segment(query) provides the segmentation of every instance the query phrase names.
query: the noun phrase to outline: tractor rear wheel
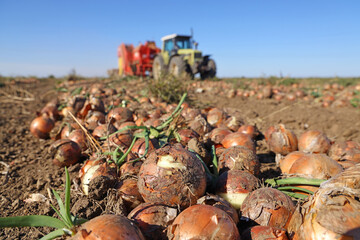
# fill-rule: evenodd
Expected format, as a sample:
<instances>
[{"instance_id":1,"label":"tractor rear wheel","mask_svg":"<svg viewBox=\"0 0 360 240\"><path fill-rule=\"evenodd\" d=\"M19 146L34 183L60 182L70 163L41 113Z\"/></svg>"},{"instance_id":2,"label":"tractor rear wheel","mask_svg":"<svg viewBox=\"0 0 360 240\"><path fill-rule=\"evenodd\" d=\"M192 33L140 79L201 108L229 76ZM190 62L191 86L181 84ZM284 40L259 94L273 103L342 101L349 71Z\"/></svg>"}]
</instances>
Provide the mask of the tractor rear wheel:
<instances>
[{"instance_id":1,"label":"tractor rear wheel","mask_svg":"<svg viewBox=\"0 0 360 240\"><path fill-rule=\"evenodd\" d=\"M161 55L157 55L154 59L153 63L153 67L152 72L154 79L159 79L164 72L166 71L164 61L162 56Z\"/></svg>"},{"instance_id":2,"label":"tractor rear wheel","mask_svg":"<svg viewBox=\"0 0 360 240\"><path fill-rule=\"evenodd\" d=\"M214 78L216 75L216 64L214 60L213 59L209 59L206 67L206 71L201 73L200 72L201 79L212 78Z\"/></svg>"},{"instance_id":3,"label":"tractor rear wheel","mask_svg":"<svg viewBox=\"0 0 360 240\"><path fill-rule=\"evenodd\" d=\"M173 56L170 61L168 70L170 74L176 77L180 77L184 75L186 72L186 64L183 59L179 56Z\"/></svg>"}]
</instances>

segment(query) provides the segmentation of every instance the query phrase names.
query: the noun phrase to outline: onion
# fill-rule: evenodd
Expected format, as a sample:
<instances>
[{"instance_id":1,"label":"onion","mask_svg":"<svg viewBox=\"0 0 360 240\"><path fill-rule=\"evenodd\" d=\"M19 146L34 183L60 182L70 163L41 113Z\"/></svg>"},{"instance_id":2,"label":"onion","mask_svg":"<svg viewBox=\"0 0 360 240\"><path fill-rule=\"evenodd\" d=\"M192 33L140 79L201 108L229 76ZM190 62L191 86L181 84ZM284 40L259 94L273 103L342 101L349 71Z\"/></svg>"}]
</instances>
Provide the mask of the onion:
<instances>
[{"instance_id":1,"label":"onion","mask_svg":"<svg viewBox=\"0 0 360 240\"><path fill-rule=\"evenodd\" d=\"M243 133L237 132L233 133L232 133L225 136L221 143L225 148L229 148L233 146L242 146L246 147L251 150L255 153L256 151L255 144L254 142L249 135Z\"/></svg>"},{"instance_id":2,"label":"onion","mask_svg":"<svg viewBox=\"0 0 360 240\"><path fill-rule=\"evenodd\" d=\"M181 144L186 145L187 145L187 144L191 139L196 138L194 139L199 139L199 137L200 137L198 133L191 129L181 129L177 131L181 139Z\"/></svg>"},{"instance_id":3,"label":"onion","mask_svg":"<svg viewBox=\"0 0 360 240\"><path fill-rule=\"evenodd\" d=\"M201 136L204 136L205 134L210 132L212 128L211 127L210 125L203 116L199 115L198 115L189 123L189 127L196 132Z\"/></svg>"},{"instance_id":4,"label":"onion","mask_svg":"<svg viewBox=\"0 0 360 240\"><path fill-rule=\"evenodd\" d=\"M302 204L298 206L292 217L288 227L288 232L296 239L312 239L316 240L325 239L358 239L360 235L360 202L359 198L360 194L360 164L357 164L325 182L321 184L320 188L312 197L308 199Z\"/></svg>"},{"instance_id":5,"label":"onion","mask_svg":"<svg viewBox=\"0 0 360 240\"><path fill-rule=\"evenodd\" d=\"M147 158L140 168L138 183L139 191L146 202L156 202L165 204L171 206L179 205L180 207L185 208L192 204L205 193L206 185L206 174L201 162L195 155L182 147L181 144L175 144L171 146L169 145L156 150L149 154Z\"/></svg>"},{"instance_id":6,"label":"onion","mask_svg":"<svg viewBox=\"0 0 360 240\"><path fill-rule=\"evenodd\" d=\"M341 141L343 142L336 142L332 144L329 150L329 156L333 159L337 161L341 164L341 162L346 160L348 161L352 161L360 163L360 146L358 143L351 141L345 141L347 142Z\"/></svg>"},{"instance_id":7,"label":"onion","mask_svg":"<svg viewBox=\"0 0 360 240\"><path fill-rule=\"evenodd\" d=\"M93 198L98 199L102 198L107 192L107 190L115 184L117 178L116 169L115 167L111 166L106 162L100 164L92 166L87 170L81 179L81 186L83 191L85 195L88 195Z\"/></svg>"},{"instance_id":8,"label":"onion","mask_svg":"<svg viewBox=\"0 0 360 240\"><path fill-rule=\"evenodd\" d=\"M91 130L95 129L98 126L105 123L105 114L101 112L97 111L89 111L89 112L86 117L86 120L87 128Z\"/></svg>"},{"instance_id":9,"label":"onion","mask_svg":"<svg viewBox=\"0 0 360 240\"><path fill-rule=\"evenodd\" d=\"M327 153L331 145L330 141L325 134L319 131L315 130L310 130L305 132L299 137L298 145L299 149L299 151L310 153Z\"/></svg>"},{"instance_id":10,"label":"onion","mask_svg":"<svg viewBox=\"0 0 360 240\"><path fill-rule=\"evenodd\" d=\"M91 159L86 160L83 165L79 171L79 178L81 179L83 176L88 170L88 169L92 167L92 166L99 165L105 162L105 159L101 158L99 158L95 155L94 155L89 158Z\"/></svg>"},{"instance_id":11,"label":"onion","mask_svg":"<svg viewBox=\"0 0 360 240\"><path fill-rule=\"evenodd\" d=\"M259 135L260 134L256 126L254 125L243 125L236 131L239 132L249 135L252 139L256 139Z\"/></svg>"},{"instance_id":12,"label":"onion","mask_svg":"<svg viewBox=\"0 0 360 240\"><path fill-rule=\"evenodd\" d=\"M216 144L220 144L221 142L225 137L227 135L233 132L227 128L221 127L220 128L216 128L212 130L209 134L209 136L212 142Z\"/></svg>"},{"instance_id":13,"label":"onion","mask_svg":"<svg viewBox=\"0 0 360 240\"><path fill-rule=\"evenodd\" d=\"M289 174L291 167L295 161L302 157L306 155L306 153L298 151L294 151L285 156L285 158L280 159L280 168L282 173L285 174Z\"/></svg>"},{"instance_id":14,"label":"onion","mask_svg":"<svg viewBox=\"0 0 360 240\"><path fill-rule=\"evenodd\" d=\"M143 161L139 160L137 161L131 161L123 163L119 169L119 172L121 177L128 176L137 176L140 170L140 168L143 163Z\"/></svg>"},{"instance_id":15,"label":"onion","mask_svg":"<svg viewBox=\"0 0 360 240\"><path fill-rule=\"evenodd\" d=\"M134 221L135 223L140 229L146 238L147 239L151 239L155 240L160 239L167 239L166 230L168 226L172 224L175 218L177 217L178 213L177 209L173 207L167 206L163 204L151 203L142 203L134 209L129 213L128 218Z\"/></svg>"},{"instance_id":16,"label":"onion","mask_svg":"<svg viewBox=\"0 0 360 240\"><path fill-rule=\"evenodd\" d=\"M238 230L234 222L230 216L224 211L218 208L212 206L206 205L194 205L189 207L182 212L176 217L174 222L168 229L168 240L203 239L211 239L234 240L240 240L240 235Z\"/></svg>"},{"instance_id":17,"label":"onion","mask_svg":"<svg viewBox=\"0 0 360 240\"><path fill-rule=\"evenodd\" d=\"M123 146L121 147L126 148L130 147L131 143L133 139L133 136L132 131L128 130L128 131L119 132L109 137L110 143L110 144L114 144L117 146ZM108 133L111 134L111 133L112 132Z\"/></svg>"},{"instance_id":18,"label":"onion","mask_svg":"<svg viewBox=\"0 0 360 240\"><path fill-rule=\"evenodd\" d=\"M53 120L49 117L46 115L40 115L33 120L30 125L30 131L34 136L42 139L46 139L49 138L49 134L54 127L55 125L54 120Z\"/></svg>"},{"instance_id":19,"label":"onion","mask_svg":"<svg viewBox=\"0 0 360 240\"><path fill-rule=\"evenodd\" d=\"M265 226L269 226L279 228L285 228L287 224L291 217L292 213L295 209L295 206L290 197L289 197L280 191L276 189L270 188L261 188L256 190L249 194L242 204L241 211L242 215L241 219L245 219L247 221L252 221L260 225Z\"/></svg>"},{"instance_id":20,"label":"onion","mask_svg":"<svg viewBox=\"0 0 360 240\"><path fill-rule=\"evenodd\" d=\"M146 144L145 139L142 138L137 140L136 141L134 145L131 150L133 153L137 154L138 157L143 156L144 156L146 149ZM159 148L159 144L158 139L149 139L148 153L152 152L154 150Z\"/></svg>"},{"instance_id":21,"label":"onion","mask_svg":"<svg viewBox=\"0 0 360 240\"><path fill-rule=\"evenodd\" d=\"M328 179L333 176L339 173L343 170L342 166L335 161L324 154L307 154L302 157L296 160L292 165L289 171L289 174L293 174L309 178L322 179Z\"/></svg>"},{"instance_id":22,"label":"onion","mask_svg":"<svg viewBox=\"0 0 360 240\"><path fill-rule=\"evenodd\" d=\"M220 196L230 203L235 209L240 209L240 208L248 194L254 190L259 186L259 180L253 175L245 171L237 170L231 170L221 173L216 184L216 191L215 189L216 194Z\"/></svg>"},{"instance_id":23,"label":"onion","mask_svg":"<svg viewBox=\"0 0 360 240\"><path fill-rule=\"evenodd\" d=\"M266 137L268 138L267 142L269 146L270 150L277 154L285 155L289 153L297 150L298 144L297 138L295 134L290 130L286 128L283 124L279 124L274 127L274 130L268 130L266 134L270 134Z\"/></svg>"},{"instance_id":24,"label":"onion","mask_svg":"<svg viewBox=\"0 0 360 240\"><path fill-rule=\"evenodd\" d=\"M93 135L96 139L97 138L105 137L113 133L117 130L112 124L103 124L98 126L97 126L92 133L92 137Z\"/></svg>"},{"instance_id":25,"label":"onion","mask_svg":"<svg viewBox=\"0 0 360 240\"><path fill-rule=\"evenodd\" d=\"M214 108L210 109L207 115L207 122L213 127L214 127L218 126L224 122L227 117L227 114L223 111L217 108Z\"/></svg>"},{"instance_id":26,"label":"onion","mask_svg":"<svg viewBox=\"0 0 360 240\"><path fill-rule=\"evenodd\" d=\"M55 141L50 147L48 151L52 156L54 164L60 167L67 167L79 161L81 157L81 150L78 144L75 142L68 139L62 139Z\"/></svg>"},{"instance_id":27,"label":"onion","mask_svg":"<svg viewBox=\"0 0 360 240\"><path fill-rule=\"evenodd\" d=\"M249 228L242 233L241 235L241 239L244 240L290 240L287 236L286 230L281 228L276 228L268 226L256 226Z\"/></svg>"},{"instance_id":28,"label":"onion","mask_svg":"<svg viewBox=\"0 0 360 240\"><path fill-rule=\"evenodd\" d=\"M238 224L239 220L239 216L237 210L231 206L231 204L227 201L221 197L217 195L209 194L207 194L197 200L197 204L199 204L210 205L218 208L221 209L227 213L228 213L235 223L236 224Z\"/></svg>"},{"instance_id":29,"label":"onion","mask_svg":"<svg viewBox=\"0 0 360 240\"><path fill-rule=\"evenodd\" d=\"M41 111L40 112L41 115L45 114L55 121L59 119L60 115L59 114L58 107L58 103L56 98L55 100L51 101L45 105Z\"/></svg>"},{"instance_id":30,"label":"onion","mask_svg":"<svg viewBox=\"0 0 360 240\"><path fill-rule=\"evenodd\" d=\"M238 114L231 116L225 120L225 121L224 125L229 129L233 131L237 131L241 125L242 126L244 123L244 122L241 117L238 116Z\"/></svg>"},{"instance_id":31,"label":"onion","mask_svg":"<svg viewBox=\"0 0 360 240\"><path fill-rule=\"evenodd\" d=\"M85 151L88 147L88 144L86 135L82 129L75 129L69 134L68 139L69 139L77 143L81 149L81 151Z\"/></svg>"},{"instance_id":32,"label":"onion","mask_svg":"<svg viewBox=\"0 0 360 240\"><path fill-rule=\"evenodd\" d=\"M106 214L94 218L80 226L80 227L77 233L73 238L75 240L88 240L92 239L97 240L107 239L118 240L146 240L138 227L126 217L121 215L114 215Z\"/></svg>"},{"instance_id":33,"label":"onion","mask_svg":"<svg viewBox=\"0 0 360 240\"><path fill-rule=\"evenodd\" d=\"M245 170L256 176L258 176L260 172L260 163L256 154L251 150L243 146L234 146L227 149L220 155L218 167L219 173L221 173L228 170Z\"/></svg>"},{"instance_id":34,"label":"onion","mask_svg":"<svg viewBox=\"0 0 360 240\"><path fill-rule=\"evenodd\" d=\"M103 112L105 112L105 108L104 103L100 98L96 97L90 97L89 102L91 105L91 110L101 112L105 113Z\"/></svg>"},{"instance_id":35,"label":"onion","mask_svg":"<svg viewBox=\"0 0 360 240\"><path fill-rule=\"evenodd\" d=\"M110 121L110 119L114 119L117 122L123 122L132 121L133 119L133 114L131 110L125 107L118 107L111 110L110 111L107 116L107 120Z\"/></svg>"},{"instance_id":36,"label":"onion","mask_svg":"<svg viewBox=\"0 0 360 240\"><path fill-rule=\"evenodd\" d=\"M128 177L120 181L117 187L118 191L120 194L121 198L122 198L127 209L133 209L139 205L140 204L144 202L143 198L139 192L137 185L137 179L132 177Z\"/></svg>"}]
</instances>

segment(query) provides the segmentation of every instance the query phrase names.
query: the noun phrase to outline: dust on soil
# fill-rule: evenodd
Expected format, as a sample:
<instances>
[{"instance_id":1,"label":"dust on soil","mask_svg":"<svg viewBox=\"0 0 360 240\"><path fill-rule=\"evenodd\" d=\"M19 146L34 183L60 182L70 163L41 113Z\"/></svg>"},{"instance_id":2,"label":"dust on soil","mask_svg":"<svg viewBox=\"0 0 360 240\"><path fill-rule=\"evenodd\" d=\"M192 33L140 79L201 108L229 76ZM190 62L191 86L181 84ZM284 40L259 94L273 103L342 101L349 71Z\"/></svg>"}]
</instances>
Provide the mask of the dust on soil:
<instances>
[{"instance_id":1,"label":"dust on soil","mask_svg":"<svg viewBox=\"0 0 360 240\"><path fill-rule=\"evenodd\" d=\"M1 142L0 155L0 160L9 166L7 170L5 165L0 164L0 171L8 174L0 173L0 217L39 214L52 216L56 214L52 209L48 200L44 202L24 202L34 193L39 193L50 199L50 188L61 192L64 186L64 169L53 165L47 153L48 148L53 141L37 139L30 134L29 127L31 121L35 118L36 114L45 104L55 96L54 87L54 80L34 81L30 83L18 83L1 87L2 91L8 92L10 96L14 89L22 89L29 96L34 97L34 101L15 100L10 97L6 100L1 97L0 106L0 138ZM299 101L291 102L286 100L279 102L272 99L266 99L258 100L253 98L245 99L238 97L231 98L209 91L198 93L191 91L189 97L196 106L203 107L218 107L230 111L238 110L247 124L255 124L262 133L271 125L283 123L298 136L307 129L314 129L322 131L332 140L352 140L360 142L360 112L358 108L349 107L335 108L323 108L319 103ZM72 186L72 212L81 217L92 218L104 212L113 213L125 213L115 192L101 201L95 201L84 196L79 189L79 181L77 177L81 164L79 163L69 168L70 176L73 181ZM9 228L0 230L0 239L37 239L52 230L48 228ZM263 178L279 175L279 170L275 167L273 154L269 153L266 143L262 140L258 142L257 153L262 163L261 171ZM135 80L133 82L121 83L128 90L144 88L144 83ZM54 203L53 199L49 202Z\"/></svg>"}]
</instances>

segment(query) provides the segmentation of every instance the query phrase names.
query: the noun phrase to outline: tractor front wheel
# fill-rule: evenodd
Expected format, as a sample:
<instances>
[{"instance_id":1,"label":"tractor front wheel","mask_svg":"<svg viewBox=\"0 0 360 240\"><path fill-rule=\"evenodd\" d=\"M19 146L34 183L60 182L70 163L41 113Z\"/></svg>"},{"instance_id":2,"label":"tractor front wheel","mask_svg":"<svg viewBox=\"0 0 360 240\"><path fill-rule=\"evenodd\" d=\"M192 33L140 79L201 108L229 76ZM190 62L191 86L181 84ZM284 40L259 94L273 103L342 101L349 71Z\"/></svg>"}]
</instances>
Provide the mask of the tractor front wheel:
<instances>
[{"instance_id":1,"label":"tractor front wheel","mask_svg":"<svg viewBox=\"0 0 360 240\"><path fill-rule=\"evenodd\" d=\"M176 77L180 77L183 76L184 73L186 73L186 64L183 59L179 56L176 56L172 57L169 64L169 68L168 70L170 74Z\"/></svg>"},{"instance_id":2,"label":"tractor front wheel","mask_svg":"<svg viewBox=\"0 0 360 240\"><path fill-rule=\"evenodd\" d=\"M157 55L154 59L153 63L153 67L152 72L154 79L159 79L164 72L166 71L164 61L161 55Z\"/></svg>"}]
</instances>

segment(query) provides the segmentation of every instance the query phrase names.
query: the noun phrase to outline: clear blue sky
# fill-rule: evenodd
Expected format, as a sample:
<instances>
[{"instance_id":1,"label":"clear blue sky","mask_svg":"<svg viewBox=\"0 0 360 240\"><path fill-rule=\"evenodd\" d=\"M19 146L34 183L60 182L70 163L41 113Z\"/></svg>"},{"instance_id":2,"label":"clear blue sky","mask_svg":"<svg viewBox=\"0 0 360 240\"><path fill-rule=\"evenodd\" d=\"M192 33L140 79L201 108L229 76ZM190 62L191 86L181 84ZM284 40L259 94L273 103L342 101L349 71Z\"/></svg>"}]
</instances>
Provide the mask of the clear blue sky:
<instances>
[{"instance_id":1,"label":"clear blue sky","mask_svg":"<svg viewBox=\"0 0 360 240\"><path fill-rule=\"evenodd\" d=\"M0 74L4 76L28 75L47 76L51 74L62 76L69 74L72 69L83 76L106 76L106 69L117 68L117 47L121 42L137 44L146 40L155 40L160 47L160 37L173 33L189 34L193 27L195 40L199 43L199 49L206 53L211 54L217 64L219 77L253 77L279 75L296 77L319 76L360 76L360 1L305 0L299 1L285 0L211 1L193 0L141 1L135 0L121 1L61 0L0 0Z\"/></svg>"}]
</instances>

